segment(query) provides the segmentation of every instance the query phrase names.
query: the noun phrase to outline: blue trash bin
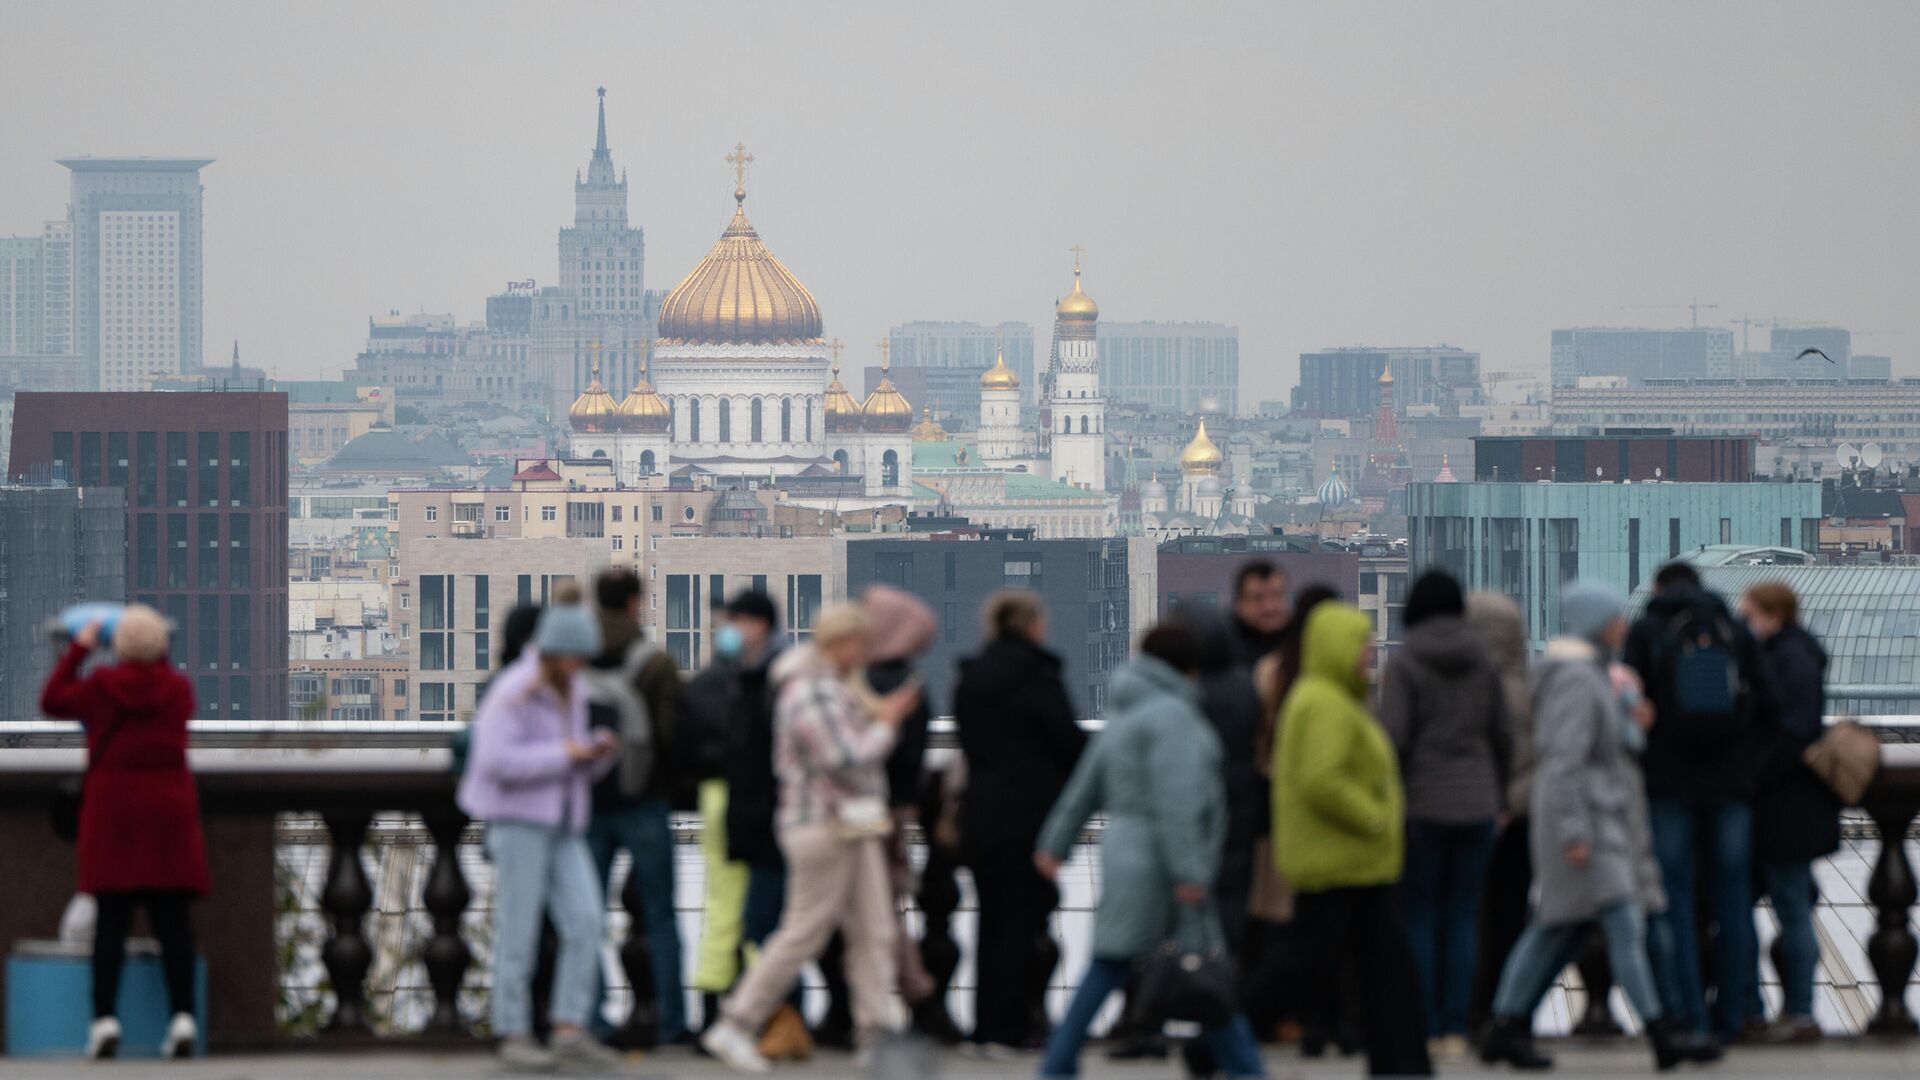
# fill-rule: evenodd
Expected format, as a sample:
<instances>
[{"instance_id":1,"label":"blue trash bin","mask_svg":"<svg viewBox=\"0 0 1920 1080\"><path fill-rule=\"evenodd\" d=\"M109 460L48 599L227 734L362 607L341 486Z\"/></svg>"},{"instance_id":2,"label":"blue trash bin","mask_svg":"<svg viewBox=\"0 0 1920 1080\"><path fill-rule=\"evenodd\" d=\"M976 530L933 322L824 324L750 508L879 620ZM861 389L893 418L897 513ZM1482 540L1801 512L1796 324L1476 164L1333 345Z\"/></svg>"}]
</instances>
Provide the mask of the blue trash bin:
<instances>
[{"instance_id":1,"label":"blue trash bin","mask_svg":"<svg viewBox=\"0 0 1920 1080\"><path fill-rule=\"evenodd\" d=\"M90 944L22 939L6 961L6 1052L13 1057L58 1057L83 1055L92 1018ZM130 939L116 1009L122 1027L121 1058L157 1058L171 1018L158 944L150 939ZM199 1034L196 1054L206 1054L206 970L204 958L196 958L194 1008Z\"/></svg>"}]
</instances>

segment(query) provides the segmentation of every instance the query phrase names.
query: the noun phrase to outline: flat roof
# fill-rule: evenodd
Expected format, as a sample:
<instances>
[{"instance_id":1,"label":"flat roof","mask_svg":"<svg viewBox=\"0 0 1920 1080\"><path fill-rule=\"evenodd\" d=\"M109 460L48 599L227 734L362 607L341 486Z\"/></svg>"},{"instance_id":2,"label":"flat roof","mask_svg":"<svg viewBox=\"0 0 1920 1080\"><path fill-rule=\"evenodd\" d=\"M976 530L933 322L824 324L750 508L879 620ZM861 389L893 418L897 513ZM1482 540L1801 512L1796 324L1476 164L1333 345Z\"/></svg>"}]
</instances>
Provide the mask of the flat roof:
<instances>
[{"instance_id":1,"label":"flat roof","mask_svg":"<svg viewBox=\"0 0 1920 1080\"><path fill-rule=\"evenodd\" d=\"M186 172L196 171L216 161L212 158L138 157L107 157L99 158L83 156L76 158L57 159L57 163L76 172L146 172L153 171Z\"/></svg>"}]
</instances>

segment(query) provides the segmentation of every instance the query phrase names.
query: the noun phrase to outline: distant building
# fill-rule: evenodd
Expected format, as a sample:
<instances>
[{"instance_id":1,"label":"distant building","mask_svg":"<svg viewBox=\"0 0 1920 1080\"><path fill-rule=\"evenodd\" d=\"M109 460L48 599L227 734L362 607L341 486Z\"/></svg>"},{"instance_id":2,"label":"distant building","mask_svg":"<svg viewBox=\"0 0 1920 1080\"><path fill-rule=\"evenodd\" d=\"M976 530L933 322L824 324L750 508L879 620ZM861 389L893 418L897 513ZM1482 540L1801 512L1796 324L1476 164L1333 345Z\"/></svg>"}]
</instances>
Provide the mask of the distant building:
<instances>
[{"instance_id":1,"label":"distant building","mask_svg":"<svg viewBox=\"0 0 1920 1080\"><path fill-rule=\"evenodd\" d=\"M74 351L97 368L99 388L104 391L139 390L149 375L191 372L202 366L202 189L199 173L212 159L122 158L78 158L59 161L73 173L69 211L72 226Z\"/></svg>"},{"instance_id":2,"label":"distant building","mask_svg":"<svg viewBox=\"0 0 1920 1080\"><path fill-rule=\"evenodd\" d=\"M1380 398L1379 387L1382 372L1390 372L1396 388L1396 407L1403 415L1417 406L1435 406L1444 411L1483 403L1479 353L1448 346L1401 348L1346 347L1300 354L1300 380L1292 395L1292 413L1311 417L1361 419L1375 415Z\"/></svg>"},{"instance_id":3,"label":"distant building","mask_svg":"<svg viewBox=\"0 0 1920 1080\"><path fill-rule=\"evenodd\" d=\"M777 635L788 645L809 640L821 607L847 598L847 538L819 536L782 539L756 538L662 538L650 553L649 596L641 618L650 625L651 637L669 651L684 670L698 670L711 661L714 608L747 589L764 592L774 600L778 614Z\"/></svg>"},{"instance_id":4,"label":"distant building","mask_svg":"<svg viewBox=\"0 0 1920 1080\"><path fill-rule=\"evenodd\" d=\"M1776 545L1807 552L1817 551L1821 509L1821 486L1810 483L1647 483L1563 482L1555 483L1510 482L1414 483L1408 489L1411 565L1413 574L1434 567L1451 573L1468 588L1500 591L1519 603L1536 647L1558 632L1561 586L1575 579L1606 583L1626 594L1651 578L1661 564L1710 544Z\"/></svg>"},{"instance_id":5,"label":"distant building","mask_svg":"<svg viewBox=\"0 0 1920 1080\"><path fill-rule=\"evenodd\" d=\"M48 634L48 623L63 607L86 600L118 601L126 597L126 494L117 488L0 486L0 720L28 720L39 716L38 697L57 654Z\"/></svg>"},{"instance_id":6,"label":"distant building","mask_svg":"<svg viewBox=\"0 0 1920 1080\"><path fill-rule=\"evenodd\" d=\"M1225 610L1232 605L1234 579L1240 568L1255 559L1275 564L1286 575L1290 594L1307 585L1323 584L1334 588L1351 601L1358 593L1360 582L1359 558L1356 552L1323 547L1315 541L1272 535L1233 537L1185 537L1160 544L1157 553L1161 611L1170 613L1187 604Z\"/></svg>"},{"instance_id":7,"label":"distant building","mask_svg":"<svg viewBox=\"0 0 1920 1080\"><path fill-rule=\"evenodd\" d=\"M1853 362L1851 332L1845 328L1826 326L1791 327L1776 325L1772 331L1765 369L1740 373L1749 377L1794 378L1829 378L1890 377L1890 372L1855 371ZM1820 349L1831 362L1818 355L1801 356L1809 348Z\"/></svg>"},{"instance_id":8,"label":"distant building","mask_svg":"<svg viewBox=\"0 0 1920 1080\"><path fill-rule=\"evenodd\" d=\"M1655 378L1727 378L1734 374L1733 331L1719 328L1647 329L1639 328L1587 327L1553 330L1551 338L1550 362L1552 383L1555 388L1575 385L1580 377L1617 376L1636 384Z\"/></svg>"},{"instance_id":9,"label":"distant building","mask_svg":"<svg viewBox=\"0 0 1920 1080\"><path fill-rule=\"evenodd\" d=\"M1473 439L1473 478L1482 481L1614 481L1745 482L1755 479L1755 446L1753 438L1619 433L1606 436L1557 436L1481 437Z\"/></svg>"},{"instance_id":10,"label":"distant building","mask_svg":"<svg viewBox=\"0 0 1920 1080\"><path fill-rule=\"evenodd\" d=\"M193 682L203 719L279 719L287 708L288 506L287 398L280 392L209 392L201 393L18 393L9 468L16 480L63 479L78 486L111 486L125 491L125 598L151 605L166 614L177 628L172 659Z\"/></svg>"},{"instance_id":11,"label":"distant building","mask_svg":"<svg viewBox=\"0 0 1920 1080\"><path fill-rule=\"evenodd\" d=\"M1609 428L1668 428L1677 433L1750 435L1766 443L1796 443L1821 448L1830 468L1836 464L1831 452L1843 443L1879 443L1888 460L1920 461L1920 429L1913 418L1920 415L1920 379L1880 380L1844 380L1837 378L1790 380L1747 379L1654 380L1636 387L1557 387L1551 403L1554 430L1561 433L1600 433Z\"/></svg>"},{"instance_id":12,"label":"distant building","mask_svg":"<svg viewBox=\"0 0 1920 1080\"><path fill-rule=\"evenodd\" d=\"M935 396L927 400L944 417L956 417L958 429L970 429L977 425L977 378L995 365L996 349L1004 351L1006 365L1015 372L1023 389L1023 401L1031 403L1036 380L1034 329L1022 321L987 324L959 321L912 321L894 325L889 332L893 346L892 361L897 377L912 369L934 369L966 373L966 377L929 376L925 385ZM911 401L923 400L908 394Z\"/></svg>"},{"instance_id":13,"label":"distant building","mask_svg":"<svg viewBox=\"0 0 1920 1080\"><path fill-rule=\"evenodd\" d=\"M73 258L71 225L67 220L47 221L38 236L0 237L0 356L69 356L73 348ZM33 389L51 389L56 387L37 386Z\"/></svg>"},{"instance_id":14,"label":"distant building","mask_svg":"<svg viewBox=\"0 0 1920 1080\"><path fill-rule=\"evenodd\" d=\"M377 723L402 722L408 719L408 671L405 659L398 656L367 659L319 659L299 661L290 672L291 704L294 717L336 723Z\"/></svg>"},{"instance_id":15,"label":"distant building","mask_svg":"<svg viewBox=\"0 0 1920 1080\"><path fill-rule=\"evenodd\" d=\"M1180 412L1235 416L1239 413L1240 355L1237 326L1207 322L1101 322L1098 327L1101 390L1110 401L1144 404Z\"/></svg>"}]
</instances>

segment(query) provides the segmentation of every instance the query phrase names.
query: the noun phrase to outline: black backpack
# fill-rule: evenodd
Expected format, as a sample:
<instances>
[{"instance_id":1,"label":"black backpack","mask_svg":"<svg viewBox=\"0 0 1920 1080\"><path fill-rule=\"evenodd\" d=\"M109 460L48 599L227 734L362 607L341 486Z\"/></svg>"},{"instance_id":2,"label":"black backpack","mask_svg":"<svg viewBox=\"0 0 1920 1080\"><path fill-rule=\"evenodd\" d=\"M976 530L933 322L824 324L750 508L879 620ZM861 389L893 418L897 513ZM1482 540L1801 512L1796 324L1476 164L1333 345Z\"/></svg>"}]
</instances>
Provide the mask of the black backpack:
<instances>
[{"instance_id":1,"label":"black backpack","mask_svg":"<svg viewBox=\"0 0 1920 1080\"><path fill-rule=\"evenodd\" d=\"M1692 605L1670 617L1661 629L1657 666L1656 724L1666 727L1679 743L1702 750L1723 750L1744 736L1751 721L1752 690L1742 663L1741 637L1725 610Z\"/></svg>"}]
</instances>

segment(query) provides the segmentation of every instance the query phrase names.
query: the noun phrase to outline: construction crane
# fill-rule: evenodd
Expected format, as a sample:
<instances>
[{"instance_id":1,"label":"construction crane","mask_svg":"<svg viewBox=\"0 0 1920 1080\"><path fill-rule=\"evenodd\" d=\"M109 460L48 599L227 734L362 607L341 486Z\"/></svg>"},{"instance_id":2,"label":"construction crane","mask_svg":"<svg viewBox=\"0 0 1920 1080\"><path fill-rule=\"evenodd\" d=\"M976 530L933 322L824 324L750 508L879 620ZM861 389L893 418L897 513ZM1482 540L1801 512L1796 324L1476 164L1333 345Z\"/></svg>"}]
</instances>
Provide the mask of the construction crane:
<instances>
[{"instance_id":1,"label":"construction crane","mask_svg":"<svg viewBox=\"0 0 1920 1080\"><path fill-rule=\"evenodd\" d=\"M1701 310L1716 309L1720 306L1716 303L1702 303L1696 298L1690 303L1633 305L1622 305L1619 310L1643 310L1652 309L1667 310L1688 309L1691 314L1691 323L1693 328L1699 328L1698 315Z\"/></svg>"}]
</instances>

